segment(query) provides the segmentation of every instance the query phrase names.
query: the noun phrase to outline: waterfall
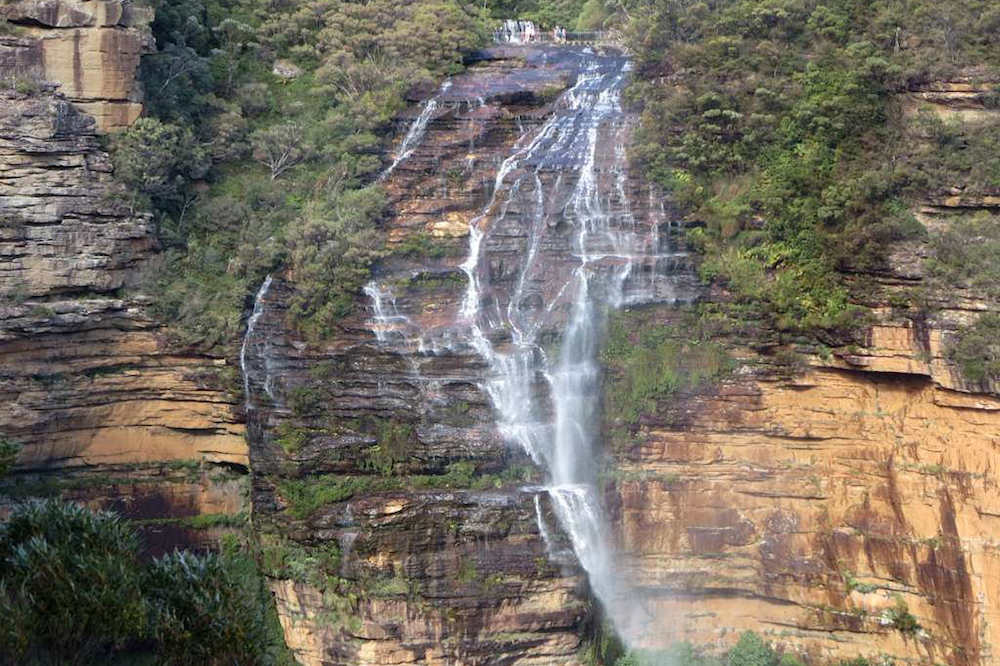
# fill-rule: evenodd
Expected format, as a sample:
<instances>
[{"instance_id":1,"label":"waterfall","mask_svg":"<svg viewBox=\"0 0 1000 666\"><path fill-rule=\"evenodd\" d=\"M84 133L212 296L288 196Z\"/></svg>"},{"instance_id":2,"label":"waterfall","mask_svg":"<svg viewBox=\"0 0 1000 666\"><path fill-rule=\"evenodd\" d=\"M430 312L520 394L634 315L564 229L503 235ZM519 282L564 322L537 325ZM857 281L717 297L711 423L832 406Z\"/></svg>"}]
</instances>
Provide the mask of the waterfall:
<instances>
[{"instance_id":1,"label":"waterfall","mask_svg":"<svg viewBox=\"0 0 1000 666\"><path fill-rule=\"evenodd\" d=\"M445 80L435 95L424 102L420 113L410 126L399 147L392 163L379 176L377 180L381 182L391 175L398 165L410 157L419 144L426 132L427 127L438 107L441 96L451 87L451 81Z\"/></svg>"},{"instance_id":2,"label":"waterfall","mask_svg":"<svg viewBox=\"0 0 1000 666\"><path fill-rule=\"evenodd\" d=\"M490 372L484 386L494 405L501 435L520 446L548 472L547 490L556 515L606 612L626 642L641 635L642 616L617 568L597 487L594 438L599 426L600 371L597 357L606 309L627 303L656 300L660 291L656 279L636 280L640 265L652 276L659 258L659 241L654 224L640 228L629 208L624 147L628 130L620 99L629 65L623 57L589 55L583 59L577 81L557 102L554 114L536 132L522 134L497 172L490 200L470 225L469 254L462 267L468 282L460 314L469 328L471 345L488 363ZM488 256L492 231L507 224L508 218L527 234L525 249L516 253L517 275L511 287L490 283L491 267ZM557 355L544 347L542 333L553 333L562 341ZM562 261L571 267L553 279L552 263ZM549 534L538 510L539 528L544 537ZM503 308L500 300L506 295L510 299Z\"/></svg>"},{"instance_id":3,"label":"waterfall","mask_svg":"<svg viewBox=\"0 0 1000 666\"><path fill-rule=\"evenodd\" d=\"M252 312L247 321L247 327L242 342L240 352L240 366L243 379L245 406L246 411L252 410L250 387L250 374L247 357L249 348L257 321L263 313L263 301L272 283L272 276L268 274L256 294ZM269 378L266 375L264 384L267 394L271 395Z\"/></svg>"},{"instance_id":4,"label":"waterfall","mask_svg":"<svg viewBox=\"0 0 1000 666\"><path fill-rule=\"evenodd\" d=\"M498 43L523 44L531 42L540 37L540 31L534 22L528 20L512 19L507 19L498 27L494 31L494 41Z\"/></svg>"},{"instance_id":5,"label":"waterfall","mask_svg":"<svg viewBox=\"0 0 1000 666\"><path fill-rule=\"evenodd\" d=\"M386 344L393 335L399 335L405 338L405 334L400 330L412 325L411 319L399 312L396 303L395 297L390 289L379 285L377 281L372 280L364 287L363 291L371 299L373 317L368 321L376 337L377 342Z\"/></svg>"}]
</instances>

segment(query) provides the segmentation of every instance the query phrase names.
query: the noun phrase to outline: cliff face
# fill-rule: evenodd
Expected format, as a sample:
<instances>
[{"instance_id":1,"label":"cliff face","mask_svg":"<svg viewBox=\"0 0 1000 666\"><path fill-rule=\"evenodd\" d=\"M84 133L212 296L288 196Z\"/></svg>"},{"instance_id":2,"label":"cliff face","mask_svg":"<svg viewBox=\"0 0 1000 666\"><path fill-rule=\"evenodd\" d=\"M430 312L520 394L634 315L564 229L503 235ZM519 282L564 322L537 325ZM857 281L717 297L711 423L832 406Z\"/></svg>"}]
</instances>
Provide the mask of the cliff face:
<instances>
[{"instance_id":1,"label":"cliff face","mask_svg":"<svg viewBox=\"0 0 1000 666\"><path fill-rule=\"evenodd\" d=\"M96 1L83 3L5 3L2 12L32 37L2 38L0 61L5 72L23 82L0 93L0 364L2 368L0 434L22 444L18 474L6 490L16 496L62 491L100 506L114 506L139 519L193 516L203 513L239 513L244 502L221 498L212 476L231 492L229 465L246 470L247 452L229 388L238 381L225 361L166 348L160 324L149 315L147 300L132 295L144 268L158 250L152 216L132 209L122 188L113 181L109 157L101 148L97 131L134 118L140 107L126 100L133 90L140 45L149 37L120 3ZM203 534L178 529L177 540L202 542ZM60 69L73 62L75 77ZM42 79L60 82L60 93ZM58 50L73 47L72 58Z\"/></svg>"},{"instance_id":2,"label":"cliff face","mask_svg":"<svg viewBox=\"0 0 1000 666\"><path fill-rule=\"evenodd\" d=\"M956 329L999 305L976 289L936 283L926 271L931 243L916 240L893 248L891 267L877 275L858 276L874 282L866 344L809 357L801 368L778 367L773 356L734 346L737 372L715 386L675 397L643 417L637 435L609 455L604 499L625 579L633 581L645 647L664 647L680 639L724 649L745 629L759 631L769 642L821 662L860 657L916 663L991 664L997 637L993 620L998 573L994 533L998 499L993 469L1000 412L995 386L969 386L945 355L946 344ZM473 68L470 79L454 81L453 103L477 89L484 102L460 104L434 115L417 149L387 180L396 211L389 222L398 253L382 266L366 318L352 318L322 354L282 330L259 330L258 396L272 395L256 412L261 430L254 444L258 514L269 530L313 546L334 538L341 547L337 573L353 583L336 588L279 578L274 582L288 635L307 663L447 662L476 663L558 663L572 659L586 597L565 542L553 551L542 549L537 526L560 532L545 495L526 489L487 493L495 508L487 514L481 492L425 493L403 484L389 494L370 481L300 520L289 520L296 503L281 474L305 478L320 472L369 476L389 438L377 423L413 423L403 464L409 474L438 473L452 461L473 461L479 474L509 466L517 448L504 448L488 423L495 413L479 387L491 369L459 345L422 349L414 336L454 325L463 300L464 276L456 273L469 223L487 200L500 156L548 112L541 86L513 77L522 90L490 94L507 62L502 59ZM523 198L515 197L486 249L490 292L499 318L512 297L530 218ZM944 116L989 118L974 85L957 81L914 93L905 102ZM914 213L934 233L972 212L995 208L991 194L952 190L950 183ZM627 187L637 220L670 222L669 210L632 180ZM659 269L680 294L690 293L692 276L681 256ZM684 319L674 306L661 306L636 313L675 332ZM550 239L541 284L565 271L558 242ZM323 623L332 608L359 608L361 625ZM934 305L930 312L891 305L916 289ZM280 285L263 299L273 323L283 301ZM528 559L562 565L545 573L529 574ZM534 495L543 514L540 523L525 502ZM357 595L357 601L338 601L331 588Z\"/></svg>"},{"instance_id":3,"label":"cliff face","mask_svg":"<svg viewBox=\"0 0 1000 666\"><path fill-rule=\"evenodd\" d=\"M139 117L142 109L137 73L140 55L154 51L153 39L148 26L153 17L151 9L118 0L24 0L4 4L0 9L0 16L18 28L16 36L0 38L0 68L10 77L28 81L44 80L58 83L62 94L78 108L96 119L98 128L105 131L126 127Z\"/></svg>"},{"instance_id":4,"label":"cliff face","mask_svg":"<svg viewBox=\"0 0 1000 666\"><path fill-rule=\"evenodd\" d=\"M642 583L649 616L672 618L674 631L649 635L650 646L680 640L722 646L732 642L732 630L753 629L777 644L821 660L888 657L910 663L993 664L1000 639L995 621L998 585L996 451L1000 426L1000 403L995 385L968 385L945 356L946 343L958 327L1000 307L986 292L959 284L942 285L929 275L926 260L935 252L927 242L913 241L894 247L890 270L869 278L876 286L870 307L874 320L864 345L810 358L804 371L790 375L773 372L773 359L742 348L731 351L744 362L733 378L699 394L682 395L644 418L636 438L616 454L617 478L606 492L629 571ZM996 117L981 104L988 87L961 81L936 84L905 98L909 118L922 108L942 117L978 122ZM946 230L979 211L996 211L994 197L962 187L957 174L914 213L933 234ZM890 304L918 290L933 305L930 315ZM671 327L678 321L677 313L662 311L646 315Z\"/></svg>"},{"instance_id":5,"label":"cliff face","mask_svg":"<svg viewBox=\"0 0 1000 666\"><path fill-rule=\"evenodd\" d=\"M323 345L307 344L285 325L286 282L283 275L259 298L261 312L247 346L252 405L249 409L256 523L266 543L280 544L273 584L290 648L307 664L464 663L574 664L590 612L586 581L558 529L539 471L526 453L506 443L498 431L484 381L492 370L471 345L460 315L467 282L460 267L468 253L470 223L490 203L495 178L508 156L525 146L554 111L552 100L576 77L578 61L544 57L542 52L495 50L427 102L401 124L400 134L419 135L419 147L385 180L392 202L389 234L392 256L382 263L368 292L370 301L341 323L341 333ZM490 242L485 255L505 307L518 276L514 269L532 234L511 220ZM566 269L568 254L564 237L539 250L553 261L545 265L546 276ZM417 114L430 108L426 130L419 129Z\"/></svg>"},{"instance_id":6,"label":"cliff face","mask_svg":"<svg viewBox=\"0 0 1000 666\"><path fill-rule=\"evenodd\" d=\"M416 149L389 174L391 256L381 263L367 296L331 341L310 344L286 324L285 307L295 275L278 275L258 297L259 315L246 342L249 391L244 415L234 362L169 348L145 298L134 295L143 267L157 253L152 219L131 209L114 182L96 130L122 127L138 115L134 68L148 41L143 19L116 2L7 3L0 10L22 33L0 39L0 66L30 81L55 80L62 88L0 94L0 433L25 444L9 496L55 492L151 521L152 550L210 543L218 531L191 530L184 517L245 513L249 495L288 642L305 664L573 664L593 614L592 594L567 536L561 531L537 461L503 439L489 392L492 367L462 336L470 226L489 208L497 176L560 109L555 99L581 75L579 60L543 50L496 49L438 93L425 131L412 136ZM1000 504L994 471L1000 416L997 386L970 386L955 372L944 351L949 335L999 304L976 289L935 285L924 268L930 245L916 241L895 248L891 269L869 278L879 285L866 345L809 358L803 372L778 372L770 355L733 347L740 369L716 386L677 396L643 417L637 435L609 455L604 500L621 567L636 584L635 603L652 620L642 642L655 647L679 640L725 647L744 629L754 629L775 643L819 659L887 656L913 663L989 664L994 658L1000 567L995 540ZM574 175L570 140L561 159L531 163L538 176L520 183L485 243L480 268L492 286L481 299L497 312L536 313L555 296L550 287L577 265L564 212ZM629 202L631 224L678 250L668 203L633 174L603 204ZM956 80L908 95L903 107L972 121L990 118L979 85ZM995 192L969 192L949 182L915 213L930 230L946 228L967 213L1000 208ZM682 250L659 257L636 274L664 302L692 299L695 280ZM634 118L616 119L621 146L608 144L594 160L597 179L607 185ZM539 330L542 351L554 352L571 307L560 300ZM936 307L930 317L896 306L892 294L923 287ZM640 313L669 327L681 320L677 308L660 306ZM497 328L486 332L491 345L506 350L512 339ZM532 251L542 258L526 280L517 266ZM400 135L413 128L423 104L401 122ZM529 398L547 391L537 380Z\"/></svg>"}]
</instances>

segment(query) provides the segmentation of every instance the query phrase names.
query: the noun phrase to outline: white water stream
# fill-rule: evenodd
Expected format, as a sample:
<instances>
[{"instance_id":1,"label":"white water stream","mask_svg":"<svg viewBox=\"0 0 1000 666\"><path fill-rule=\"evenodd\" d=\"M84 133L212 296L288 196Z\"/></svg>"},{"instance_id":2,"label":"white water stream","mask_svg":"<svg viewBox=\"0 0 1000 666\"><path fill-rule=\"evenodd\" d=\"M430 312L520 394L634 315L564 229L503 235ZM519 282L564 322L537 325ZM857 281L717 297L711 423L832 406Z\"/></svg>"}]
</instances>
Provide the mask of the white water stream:
<instances>
[{"instance_id":1,"label":"white water stream","mask_svg":"<svg viewBox=\"0 0 1000 666\"><path fill-rule=\"evenodd\" d=\"M440 87L436 94L424 102L420 113L410 126L399 147L391 164L379 176L376 181L380 182L388 178L401 163L410 157L425 135L429 123L439 106L440 97L451 87L451 82L446 80Z\"/></svg>"},{"instance_id":2,"label":"white water stream","mask_svg":"<svg viewBox=\"0 0 1000 666\"><path fill-rule=\"evenodd\" d=\"M247 327L242 342L240 352L240 367L243 378L245 406L246 411L252 410L252 406L250 386L250 377L248 367L248 349L252 343L254 330L259 319L263 312L263 301L272 283L272 276L268 274L255 296L253 310L247 321ZM270 380L270 373L266 371L266 357L265 360L265 372L264 387L269 396L273 398Z\"/></svg>"},{"instance_id":3,"label":"white water stream","mask_svg":"<svg viewBox=\"0 0 1000 666\"><path fill-rule=\"evenodd\" d=\"M598 491L594 441L598 427L600 376L597 354L607 308L630 302L657 300L656 281L631 279L639 266L653 267L646 273L655 274L659 243L655 224L639 228L629 208L624 148L626 127L620 99L628 66L624 58L594 57L587 59L575 85L561 97L554 115L533 135L525 134L498 171L491 200L470 226L470 253L462 266L469 279L461 314L469 326L472 344L493 370L485 385L497 411L499 428L506 438L517 443L550 474L547 489L560 524L571 539L576 556L588 574L593 589L626 642L640 634L644 618L617 568ZM484 260L491 235L515 208L529 238L506 309L501 307L495 289L489 289L490 266ZM551 246L557 235L570 241L571 264L565 271L551 271ZM562 333L557 355L541 342L541 334L554 328ZM548 401L539 396L539 378L548 386ZM539 511L540 531L548 535Z\"/></svg>"},{"instance_id":4,"label":"white water stream","mask_svg":"<svg viewBox=\"0 0 1000 666\"><path fill-rule=\"evenodd\" d=\"M365 290L372 302L371 326L378 342L412 354L469 346L489 364L483 385L496 410L498 429L505 439L522 447L549 475L545 487L559 523L570 538L576 557L587 572L592 587L626 644L641 636L648 620L620 572L597 485L600 386L599 347L608 309L630 304L672 299L672 285L660 269L679 255L661 251L657 219L639 223L632 212L625 150L629 123L620 101L629 66L624 57L579 54L577 82L554 104L554 113L539 127L522 130L513 148L498 168L489 200L470 224L468 256L461 265L468 281L456 324L435 340L436 331L424 331L399 310L391 290L372 281ZM419 145L437 103L432 98L411 127L388 174ZM536 500L539 528L551 556L555 556L550 529ZM468 331L464 340L455 340L455 329ZM504 264L502 280L497 277L497 264Z\"/></svg>"}]
</instances>

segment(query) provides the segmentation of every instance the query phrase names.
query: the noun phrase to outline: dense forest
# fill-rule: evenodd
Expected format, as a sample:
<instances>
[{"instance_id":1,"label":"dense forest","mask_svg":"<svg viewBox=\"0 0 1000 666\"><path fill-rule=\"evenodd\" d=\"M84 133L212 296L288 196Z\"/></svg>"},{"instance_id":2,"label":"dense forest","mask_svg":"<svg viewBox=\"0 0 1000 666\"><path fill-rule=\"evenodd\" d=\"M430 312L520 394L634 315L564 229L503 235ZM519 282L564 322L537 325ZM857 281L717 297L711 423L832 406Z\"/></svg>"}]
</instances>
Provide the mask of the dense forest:
<instances>
[{"instance_id":1,"label":"dense forest","mask_svg":"<svg viewBox=\"0 0 1000 666\"><path fill-rule=\"evenodd\" d=\"M110 138L108 147L133 209L154 211L162 252L138 291L150 295L158 316L171 323L171 345L234 357L254 293L267 274L283 270L295 288L288 314L306 340L323 341L354 306L376 263L397 250L384 239L385 193L378 179L401 112L463 68L471 51L486 45L498 20L518 17L579 30L602 30L636 65L626 100L641 117L629 158L682 211L701 280L724 295L695 306L690 327L704 342L734 335L764 348L781 342L819 353L858 342L869 304L882 298L868 276L887 269L891 242L924 238L936 249L928 271L941 284L959 282L995 292L999 283L1000 222L985 212L933 236L912 214L916 200L957 186L988 195L1000 192L1000 124L965 125L922 114L917 135L902 120L896 94L948 76L988 80L1000 70L1000 5L982 0L937 3L926 0L515 0L466 4L455 0L271 0L156 0L153 28L157 51L141 60L146 113L132 127ZM219 554L177 553L146 563L135 531L114 516L49 502L21 505L0 528L0 648L20 663L289 663L260 570L262 554L250 539L224 544ZM669 380L643 376L656 358L688 351L651 334L644 349L626 350L624 325L613 324L606 359L632 377L612 408L635 421L636 407ZM593 663L794 666L798 658L778 654L749 632L719 661L683 645L669 655L623 654L619 645L589 652ZM985 315L957 332L948 352L971 383L1000 378L1000 317ZM716 347L701 346L698 375L669 382L693 382L725 372L729 362ZM889 305L926 317L936 305L924 286ZM987 102L1000 107L1000 89Z\"/></svg>"},{"instance_id":2,"label":"dense forest","mask_svg":"<svg viewBox=\"0 0 1000 666\"><path fill-rule=\"evenodd\" d=\"M153 205L166 252L147 282L164 317L175 322L179 344L234 346L248 298L267 272L283 267L295 275L296 293L290 311L301 331L319 340L351 306L373 263L388 253L378 229L385 202L374 177L382 166L378 157L408 96L432 89L443 76L461 70L463 55L485 43L495 19L513 16L614 32L634 56L637 72L629 96L643 117L632 157L699 225L689 239L702 256L701 276L729 288L734 300L706 316L723 331L748 332L746 322L824 347L847 343L865 321L857 304L871 297L869 284L844 277L884 268L887 243L924 234L907 205L925 191L948 188L947 174L959 172L968 184L986 191L1000 186L1000 165L992 149L996 128L955 126L929 116L921 119L927 141L908 135L899 122L893 94L974 66L980 78L996 65L998 10L987 3L857 2L504 2L475 7L450 2L274 3L190 1L158 5L154 27L159 52L142 60L148 116L114 140L115 165L139 206ZM973 257L952 238L933 239L949 247L934 270L990 282L989 249L997 246L993 225L984 222L987 245ZM997 326L986 318L960 339L953 353L973 379L996 374L996 351L979 341ZM275 60L287 64L283 74L264 65ZM979 238L981 228L953 232Z\"/></svg>"}]
</instances>

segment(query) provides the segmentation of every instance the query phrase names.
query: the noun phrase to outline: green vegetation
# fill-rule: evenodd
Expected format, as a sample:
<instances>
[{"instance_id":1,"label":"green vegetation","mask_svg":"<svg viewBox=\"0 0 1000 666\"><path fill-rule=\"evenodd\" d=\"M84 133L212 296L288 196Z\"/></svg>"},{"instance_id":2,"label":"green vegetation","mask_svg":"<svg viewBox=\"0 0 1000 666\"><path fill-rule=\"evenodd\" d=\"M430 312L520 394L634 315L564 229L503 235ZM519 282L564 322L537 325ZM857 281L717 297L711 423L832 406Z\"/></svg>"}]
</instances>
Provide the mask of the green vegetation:
<instances>
[{"instance_id":1,"label":"green vegetation","mask_svg":"<svg viewBox=\"0 0 1000 666\"><path fill-rule=\"evenodd\" d=\"M912 634L921 629L916 617L911 614L905 601L902 597L897 595L895 606L886 612L886 617L894 628L905 634Z\"/></svg>"},{"instance_id":2,"label":"green vegetation","mask_svg":"<svg viewBox=\"0 0 1000 666\"><path fill-rule=\"evenodd\" d=\"M636 426L642 414L655 414L668 399L675 395L702 389L730 373L734 365L722 344L701 337L694 329L687 329L682 335L682 326L673 327L658 323L639 312L622 312L612 316L602 357L606 372L604 393L606 418L612 423Z\"/></svg>"},{"instance_id":3,"label":"green vegetation","mask_svg":"<svg viewBox=\"0 0 1000 666\"><path fill-rule=\"evenodd\" d=\"M367 468L384 476L390 476L394 471L397 464L406 460L409 456L410 450L415 440L416 434L412 425L391 420L378 420L375 425L376 437L376 444L366 451L367 457L366 462Z\"/></svg>"},{"instance_id":4,"label":"green vegetation","mask_svg":"<svg viewBox=\"0 0 1000 666\"><path fill-rule=\"evenodd\" d=\"M232 543L221 554L176 552L143 565L139 559L139 540L133 526L110 512L96 512L54 499L18 505L0 528L0 613L5 619L0 631L0 652L26 664L67 663L106 663L116 655L157 655L158 663L249 664L283 663L284 648L268 594L252 560Z\"/></svg>"},{"instance_id":5,"label":"green vegetation","mask_svg":"<svg viewBox=\"0 0 1000 666\"><path fill-rule=\"evenodd\" d=\"M242 528L248 525L248 516L243 513L234 514L220 513L210 513L186 517L172 518L138 519L133 522L142 525L173 525L184 528L198 530L205 530L219 528Z\"/></svg>"},{"instance_id":6,"label":"green vegetation","mask_svg":"<svg viewBox=\"0 0 1000 666\"><path fill-rule=\"evenodd\" d=\"M1000 381L1000 315L991 313L980 316L974 324L961 329L956 333L947 350L948 357L956 364L966 379L973 383L982 384L988 381Z\"/></svg>"},{"instance_id":7,"label":"green vegetation","mask_svg":"<svg viewBox=\"0 0 1000 666\"><path fill-rule=\"evenodd\" d=\"M289 579L321 587L326 579L339 573L341 561L341 553L337 542L327 542L307 547L289 539L271 534L262 534L260 540L261 568L266 575L274 578Z\"/></svg>"},{"instance_id":8,"label":"green vegetation","mask_svg":"<svg viewBox=\"0 0 1000 666\"><path fill-rule=\"evenodd\" d=\"M852 572L846 571L842 574L844 579L846 590L850 592L855 590L861 593L870 593L879 589L878 585L871 584L858 581Z\"/></svg>"},{"instance_id":9,"label":"green vegetation","mask_svg":"<svg viewBox=\"0 0 1000 666\"><path fill-rule=\"evenodd\" d=\"M380 186L369 185L381 164L376 156L411 88L434 85L441 77L461 70L463 54L482 44L488 31L487 12L444 0L422 0L406 3L381 0L360 4L324 0L263 6L250 0L155 0L157 53L143 58L141 72L149 116L113 138L112 151L117 174L130 189L133 207L152 205L165 251L145 282L163 319L174 322L174 343L207 347L237 341L245 302L267 272L286 267L295 277L289 312L293 324L312 339L326 336L349 309L373 262L384 254L380 222L385 204Z\"/></svg>"},{"instance_id":10,"label":"green vegetation","mask_svg":"<svg viewBox=\"0 0 1000 666\"><path fill-rule=\"evenodd\" d=\"M278 492L287 504L289 514L296 519L307 518L323 507L346 500L357 494L406 490L413 491L436 489L460 489L483 490L528 482L534 479L534 468L520 465L511 465L498 474L477 474L474 463L467 461L457 461L449 464L443 474L356 476L334 474L313 476L300 479L286 479L279 483Z\"/></svg>"},{"instance_id":11,"label":"green vegetation","mask_svg":"<svg viewBox=\"0 0 1000 666\"><path fill-rule=\"evenodd\" d=\"M715 656L706 650L701 650L688 643L680 643L667 650L661 651L638 651L625 654L612 663L616 666L804 666L805 662L798 656L790 652L781 653L772 648L761 636L750 630L741 634L736 644L728 651L720 656ZM839 666L869 666L869 662L862 658L839 662Z\"/></svg>"},{"instance_id":12,"label":"green vegetation","mask_svg":"<svg viewBox=\"0 0 1000 666\"><path fill-rule=\"evenodd\" d=\"M970 185L990 186L996 182L997 162L991 138L996 130L938 127L936 146L929 150L916 148L901 129L892 95L915 83L951 73L964 64L998 66L994 25L1000 15L988 2L966 2L943 8L939 3L886 0L877 3L745 0L723 3L664 0L632 0L626 38L634 50L639 71L629 96L643 111L633 153L640 165L671 194L692 220L700 221L689 237L702 256L701 276L726 285L733 297L732 307L745 308L761 319L758 328L843 344L863 321L852 301L869 287L862 283L849 286L843 275L859 270L879 270L886 265L885 249L891 241L921 236L925 232L907 211L943 171ZM965 141L972 133L982 137L971 151Z\"/></svg>"},{"instance_id":13,"label":"green vegetation","mask_svg":"<svg viewBox=\"0 0 1000 666\"><path fill-rule=\"evenodd\" d=\"M601 29L612 13L611 9L615 3L598 0L493 0L488 3L492 16L497 19L518 18L536 21L543 29L559 25L571 30L592 30Z\"/></svg>"},{"instance_id":14,"label":"green vegetation","mask_svg":"<svg viewBox=\"0 0 1000 666\"><path fill-rule=\"evenodd\" d=\"M296 426L290 421L282 421L275 430L275 441L287 454L294 454L300 451L305 444L308 443L311 431L306 428Z\"/></svg>"},{"instance_id":15,"label":"green vegetation","mask_svg":"<svg viewBox=\"0 0 1000 666\"><path fill-rule=\"evenodd\" d=\"M1000 266L996 260L1000 253L1000 216L983 211L970 216L960 216L949 220L946 229L930 238L934 254L927 260L928 272L939 288L946 289L960 286L968 288L978 295L994 299L1000 299Z\"/></svg>"}]
</instances>

